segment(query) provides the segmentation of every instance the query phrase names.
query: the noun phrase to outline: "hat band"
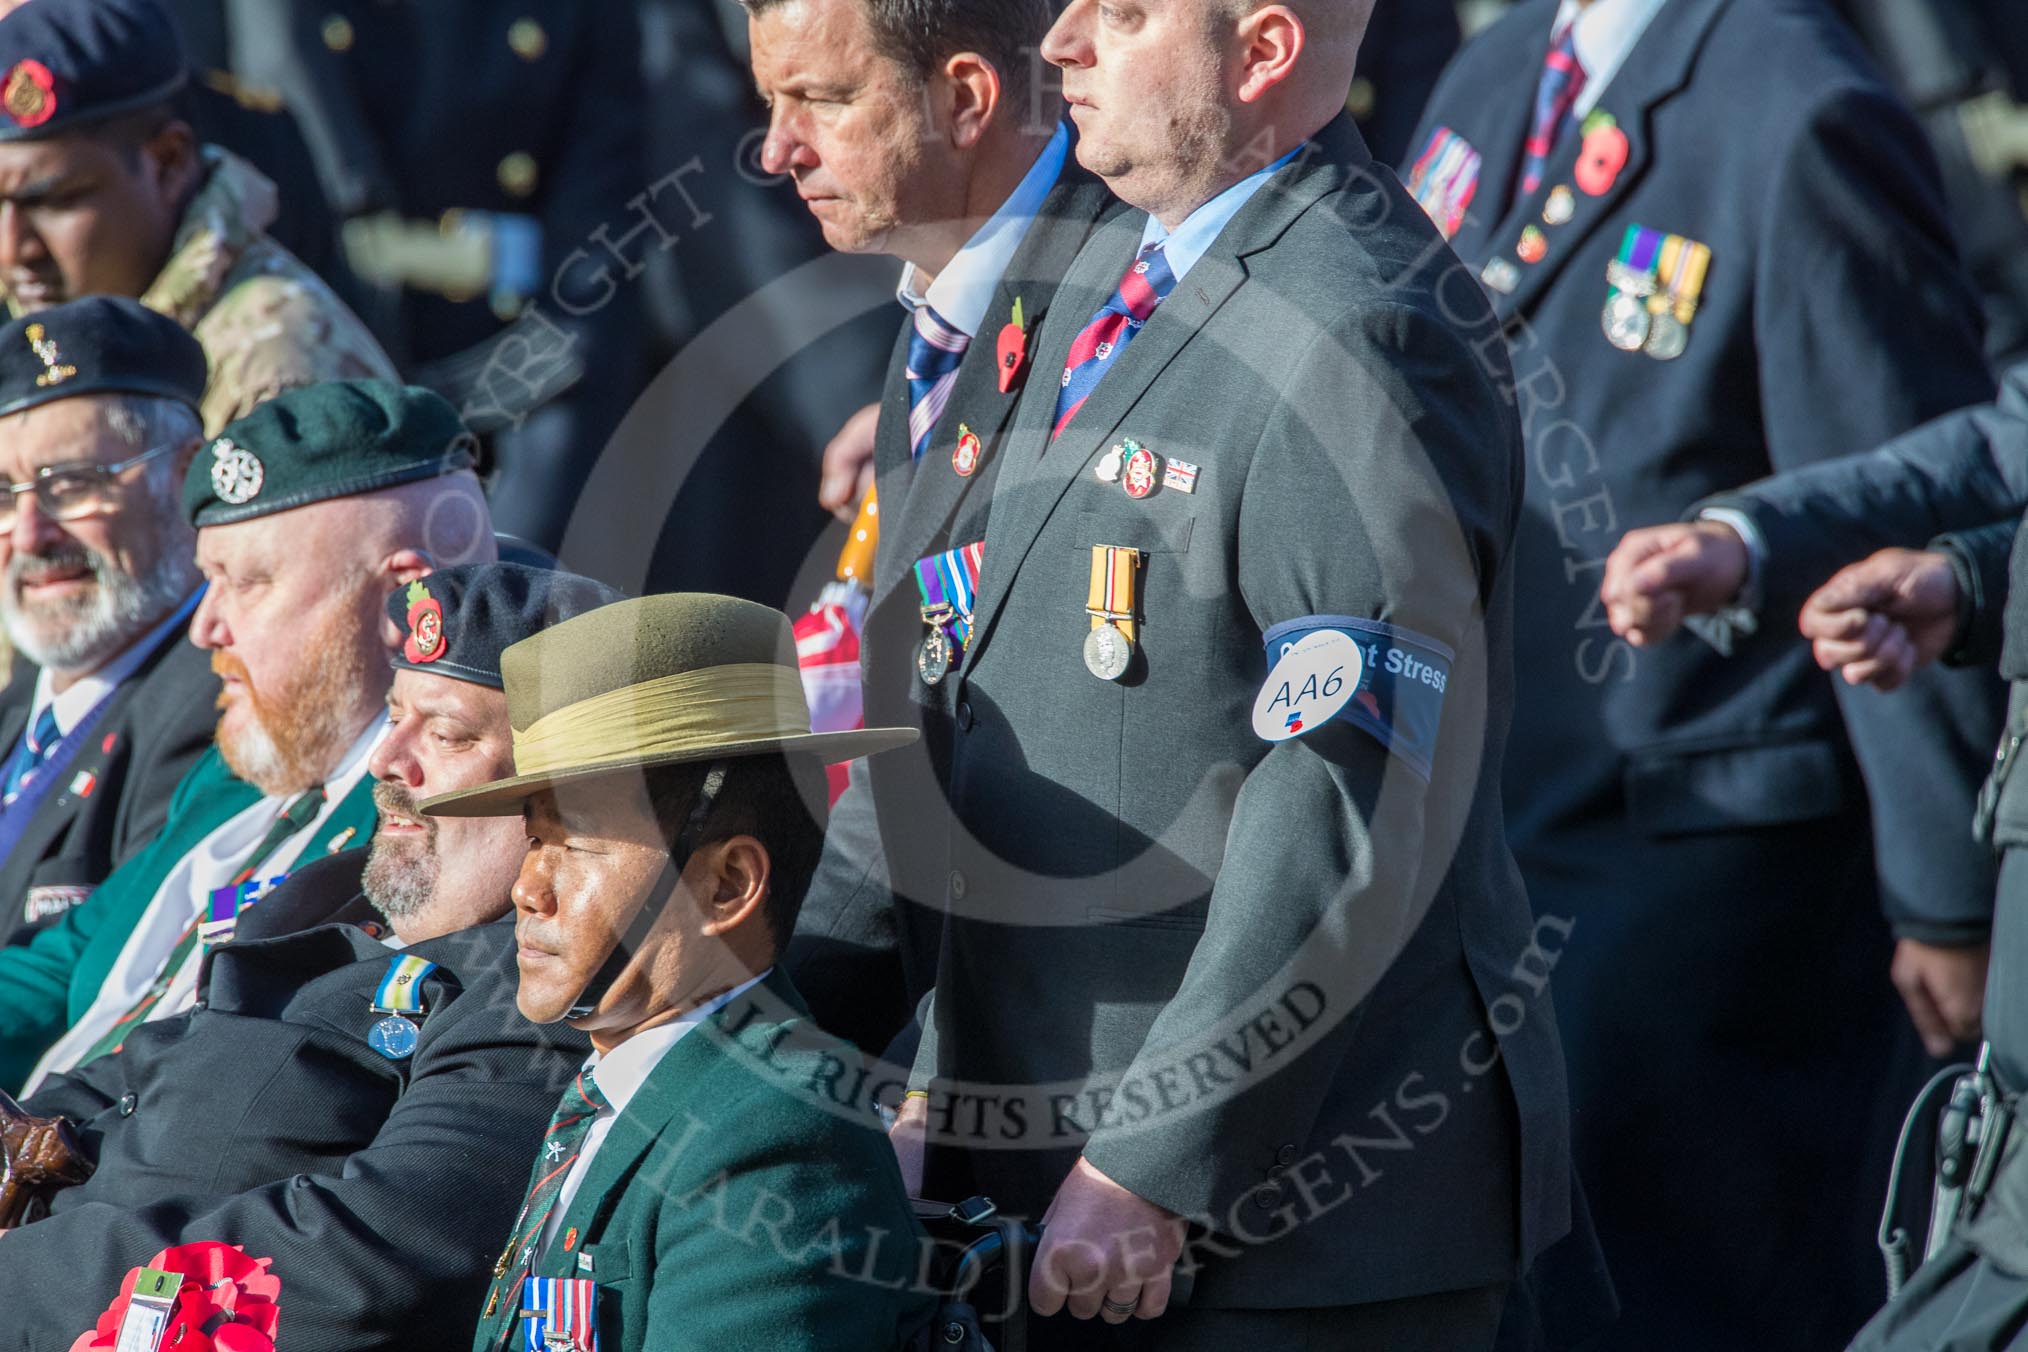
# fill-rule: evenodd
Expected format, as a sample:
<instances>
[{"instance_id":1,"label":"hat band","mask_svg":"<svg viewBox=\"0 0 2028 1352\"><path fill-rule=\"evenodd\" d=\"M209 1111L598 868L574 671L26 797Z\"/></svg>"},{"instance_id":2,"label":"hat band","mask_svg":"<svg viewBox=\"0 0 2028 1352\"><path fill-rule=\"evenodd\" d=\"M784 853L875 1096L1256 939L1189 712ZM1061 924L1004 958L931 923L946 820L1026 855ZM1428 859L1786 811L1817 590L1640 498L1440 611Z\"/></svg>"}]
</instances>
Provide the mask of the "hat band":
<instances>
[{"instance_id":1,"label":"hat band","mask_svg":"<svg viewBox=\"0 0 2028 1352\"><path fill-rule=\"evenodd\" d=\"M713 747L810 736L808 705L798 669L775 663L732 664L658 677L556 709L513 736L517 776L540 776L623 758L709 750Z\"/></svg>"}]
</instances>

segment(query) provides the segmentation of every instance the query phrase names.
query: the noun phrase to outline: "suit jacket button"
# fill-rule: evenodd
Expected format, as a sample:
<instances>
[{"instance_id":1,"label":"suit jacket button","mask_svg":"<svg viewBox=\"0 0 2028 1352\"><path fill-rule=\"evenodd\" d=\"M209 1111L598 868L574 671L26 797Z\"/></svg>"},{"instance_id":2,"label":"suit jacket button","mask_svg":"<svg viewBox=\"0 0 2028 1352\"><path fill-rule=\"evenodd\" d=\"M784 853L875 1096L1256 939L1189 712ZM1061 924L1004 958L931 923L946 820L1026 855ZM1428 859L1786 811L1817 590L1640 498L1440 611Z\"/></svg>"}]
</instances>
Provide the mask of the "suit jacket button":
<instances>
[{"instance_id":1,"label":"suit jacket button","mask_svg":"<svg viewBox=\"0 0 2028 1352\"><path fill-rule=\"evenodd\" d=\"M1284 1144L1277 1153L1277 1163L1283 1166L1290 1166L1295 1162L1298 1156L1297 1147L1293 1144Z\"/></svg>"},{"instance_id":2,"label":"suit jacket button","mask_svg":"<svg viewBox=\"0 0 2028 1352\"><path fill-rule=\"evenodd\" d=\"M1287 1172L1286 1167L1280 1164L1270 1166L1266 1174L1270 1180L1278 1180Z\"/></svg>"},{"instance_id":3,"label":"suit jacket button","mask_svg":"<svg viewBox=\"0 0 2028 1352\"><path fill-rule=\"evenodd\" d=\"M967 700L960 703L957 709L957 721L961 731L968 732L973 728L975 719L972 707Z\"/></svg>"},{"instance_id":4,"label":"suit jacket button","mask_svg":"<svg viewBox=\"0 0 2028 1352\"><path fill-rule=\"evenodd\" d=\"M1280 1200L1280 1191L1274 1184L1263 1184L1254 1191L1253 1198L1255 1205L1261 1209L1271 1209L1277 1205Z\"/></svg>"},{"instance_id":5,"label":"suit jacket button","mask_svg":"<svg viewBox=\"0 0 2028 1352\"><path fill-rule=\"evenodd\" d=\"M123 1095L118 1102L117 1110L121 1117L131 1117L136 1109L139 1097L134 1093L130 1092Z\"/></svg>"},{"instance_id":6,"label":"suit jacket button","mask_svg":"<svg viewBox=\"0 0 2028 1352\"><path fill-rule=\"evenodd\" d=\"M968 883L966 877L961 871L953 870L949 880L950 894L953 900L964 900L968 890Z\"/></svg>"}]
</instances>

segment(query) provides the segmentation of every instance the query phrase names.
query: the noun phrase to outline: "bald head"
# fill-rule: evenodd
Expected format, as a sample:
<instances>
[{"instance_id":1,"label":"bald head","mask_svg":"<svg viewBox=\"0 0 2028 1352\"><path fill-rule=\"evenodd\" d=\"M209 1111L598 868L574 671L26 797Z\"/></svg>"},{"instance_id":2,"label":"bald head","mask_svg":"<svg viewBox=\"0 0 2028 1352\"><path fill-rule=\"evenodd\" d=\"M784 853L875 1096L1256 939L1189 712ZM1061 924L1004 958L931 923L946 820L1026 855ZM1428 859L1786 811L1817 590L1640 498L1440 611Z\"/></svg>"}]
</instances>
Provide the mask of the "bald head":
<instances>
[{"instance_id":1,"label":"bald head","mask_svg":"<svg viewBox=\"0 0 2028 1352\"><path fill-rule=\"evenodd\" d=\"M1301 144L1342 113L1373 0L1071 0L1043 47L1043 55L1064 70L1064 89L1080 132L1079 160L1129 203L1144 208L1172 227L1218 193Z\"/></svg>"}]
</instances>

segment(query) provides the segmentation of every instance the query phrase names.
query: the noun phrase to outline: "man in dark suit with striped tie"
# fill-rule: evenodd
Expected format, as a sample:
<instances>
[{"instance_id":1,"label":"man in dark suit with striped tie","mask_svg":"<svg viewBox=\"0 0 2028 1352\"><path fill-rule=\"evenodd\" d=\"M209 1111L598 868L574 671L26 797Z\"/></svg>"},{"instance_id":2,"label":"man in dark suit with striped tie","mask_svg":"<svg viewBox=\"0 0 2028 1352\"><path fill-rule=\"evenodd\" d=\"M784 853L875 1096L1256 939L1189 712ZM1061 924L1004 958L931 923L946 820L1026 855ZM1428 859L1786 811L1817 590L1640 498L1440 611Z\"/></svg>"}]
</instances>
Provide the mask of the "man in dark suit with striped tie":
<instances>
[{"instance_id":1,"label":"man in dark suit with striped tie","mask_svg":"<svg viewBox=\"0 0 2028 1352\"><path fill-rule=\"evenodd\" d=\"M905 848L911 823L944 814L943 768L954 710L945 678L966 637L986 500L1001 463L1003 435L1032 366L1029 351L1065 270L1114 199L1076 160L1059 99L1041 86L1033 56L1051 22L1048 0L796 0L748 0L754 71L772 112L764 166L792 177L836 249L890 254L904 261L898 294L906 314L878 409L874 439L881 537L861 643L866 722L920 727L924 742L880 764L859 765L833 812L826 855L784 960L825 1027L877 1053L902 1029L933 976L936 916L914 903L938 898L942 866Z\"/></svg>"}]
</instances>

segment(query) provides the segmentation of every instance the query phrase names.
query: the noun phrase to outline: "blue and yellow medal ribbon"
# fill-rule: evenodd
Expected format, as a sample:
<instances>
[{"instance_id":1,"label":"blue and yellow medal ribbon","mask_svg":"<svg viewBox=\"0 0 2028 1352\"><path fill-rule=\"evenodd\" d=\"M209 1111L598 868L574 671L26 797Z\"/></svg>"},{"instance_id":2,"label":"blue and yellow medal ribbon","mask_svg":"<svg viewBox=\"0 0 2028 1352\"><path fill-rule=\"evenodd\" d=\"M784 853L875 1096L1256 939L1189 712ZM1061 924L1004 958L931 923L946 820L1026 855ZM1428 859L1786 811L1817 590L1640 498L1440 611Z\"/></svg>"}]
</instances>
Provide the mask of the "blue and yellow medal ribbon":
<instances>
[{"instance_id":1,"label":"blue and yellow medal ribbon","mask_svg":"<svg viewBox=\"0 0 2028 1352\"><path fill-rule=\"evenodd\" d=\"M438 965L414 955L402 955L393 959L375 994L372 1008L374 1013L410 1015L424 1012L421 994L422 983Z\"/></svg>"}]
</instances>

